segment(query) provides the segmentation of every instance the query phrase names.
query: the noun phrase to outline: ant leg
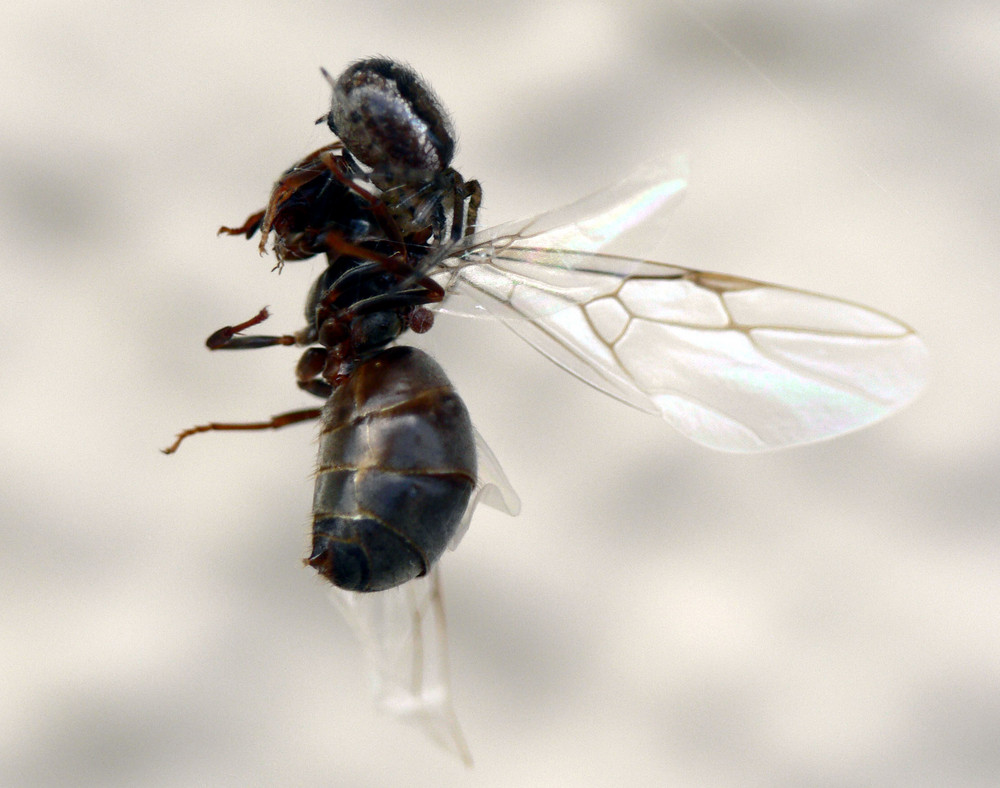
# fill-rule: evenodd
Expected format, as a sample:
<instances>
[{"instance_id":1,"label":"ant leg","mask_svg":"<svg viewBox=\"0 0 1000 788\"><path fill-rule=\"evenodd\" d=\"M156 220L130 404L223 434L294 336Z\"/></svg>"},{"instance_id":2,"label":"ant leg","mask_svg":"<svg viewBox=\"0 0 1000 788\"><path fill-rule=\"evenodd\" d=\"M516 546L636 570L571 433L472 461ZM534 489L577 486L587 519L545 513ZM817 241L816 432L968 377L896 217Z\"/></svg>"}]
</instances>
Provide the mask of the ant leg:
<instances>
[{"instance_id":1,"label":"ant leg","mask_svg":"<svg viewBox=\"0 0 1000 788\"><path fill-rule=\"evenodd\" d=\"M239 235L243 234L248 240L258 230L265 215L266 210L262 210L249 216L243 225L239 227L233 228L225 226L220 227L217 234Z\"/></svg>"},{"instance_id":2,"label":"ant leg","mask_svg":"<svg viewBox=\"0 0 1000 788\"><path fill-rule=\"evenodd\" d=\"M397 277L401 284L406 283L413 279L414 285L423 288L434 295L427 300L436 302L442 300L444 292L442 286L428 277L414 278L414 270L406 261L397 259L395 255L387 255L372 249L348 242L339 231L328 231L323 239L328 248L327 254L332 263L341 256L345 256L378 264L380 268ZM322 302L327 305L338 298L342 291L341 285L345 278L367 273L369 269L356 266L347 271L336 280Z\"/></svg>"},{"instance_id":3,"label":"ant leg","mask_svg":"<svg viewBox=\"0 0 1000 788\"><path fill-rule=\"evenodd\" d=\"M386 255L375 250L353 244L345 239L337 231L329 231L323 241L329 246L328 257L331 251L343 256L366 260L377 265L383 270L395 276L402 287L408 289L399 292L411 292L408 288L417 287L427 291L427 296L421 303L440 302L444 296L444 291L441 285L428 277L419 276L411 265L393 255ZM328 309L345 291L345 285L351 277L366 276L372 271L370 266L357 265L344 272L328 289L320 302L320 306ZM413 303L412 296L408 296L407 304ZM318 322L323 323L323 317Z\"/></svg>"},{"instance_id":4,"label":"ant leg","mask_svg":"<svg viewBox=\"0 0 1000 788\"><path fill-rule=\"evenodd\" d=\"M428 277L417 278L411 270L399 270L398 262L388 259L381 260L382 267L398 277L401 288L356 301L347 312L335 309L336 301L346 292L350 292L354 286L352 279L367 277L371 271L371 265L358 265L344 272L326 291L319 301L316 320L317 325L324 325L333 313L337 313L337 323L345 327L356 316L382 311L388 311L443 301L444 289L440 284Z\"/></svg>"},{"instance_id":5,"label":"ant leg","mask_svg":"<svg viewBox=\"0 0 1000 788\"><path fill-rule=\"evenodd\" d=\"M187 429L178 434L174 443L167 448L160 450L165 454L173 454L184 439L194 434L211 431L250 430L276 429L293 424L317 418L322 410L318 408L308 409L288 412L274 416L270 420L262 422L240 423L211 423Z\"/></svg>"},{"instance_id":6,"label":"ant leg","mask_svg":"<svg viewBox=\"0 0 1000 788\"><path fill-rule=\"evenodd\" d=\"M465 182L459 173L450 167L447 173L451 193L453 216L451 226L451 242L456 243L464 236L468 236L474 232L482 197L481 185L475 180Z\"/></svg>"},{"instance_id":7,"label":"ant leg","mask_svg":"<svg viewBox=\"0 0 1000 788\"><path fill-rule=\"evenodd\" d=\"M258 251L262 256L267 250L267 242L272 229L275 217L279 209L296 191L321 175L316 164L300 169L295 168L277 182L274 186L260 224L261 237L258 247ZM279 270L282 261L279 256Z\"/></svg>"},{"instance_id":8,"label":"ant leg","mask_svg":"<svg viewBox=\"0 0 1000 788\"><path fill-rule=\"evenodd\" d=\"M377 263L384 268L398 267L400 263L394 261L393 257L364 246L357 245L347 240L342 233L336 230L329 230L322 237L327 249L328 259L332 252L338 256L330 258L333 262L341 256L349 257L361 260L366 260Z\"/></svg>"},{"instance_id":9,"label":"ant leg","mask_svg":"<svg viewBox=\"0 0 1000 788\"><path fill-rule=\"evenodd\" d=\"M320 377L325 367L330 352L326 348L313 347L306 350L297 365L296 370L297 385L303 390L323 399L329 399L334 387Z\"/></svg>"},{"instance_id":10,"label":"ant leg","mask_svg":"<svg viewBox=\"0 0 1000 788\"><path fill-rule=\"evenodd\" d=\"M253 349L281 345L293 345L297 343L297 339L295 335L272 336L234 336L247 328L258 324L269 318L269 312L265 306L257 315L250 319L234 326L226 326L216 331L206 340L206 344L209 349Z\"/></svg>"},{"instance_id":11,"label":"ant leg","mask_svg":"<svg viewBox=\"0 0 1000 788\"><path fill-rule=\"evenodd\" d=\"M296 191L302 186L320 175L327 169L326 158L342 148L342 143L336 142L314 151L289 168L279 179L272 189L268 207L272 208L271 203L283 203Z\"/></svg>"},{"instance_id":12,"label":"ant leg","mask_svg":"<svg viewBox=\"0 0 1000 788\"><path fill-rule=\"evenodd\" d=\"M482 199L482 190L478 180L464 181L463 188L463 200L468 197L468 207L465 218L465 236L473 234L476 229L478 214Z\"/></svg>"},{"instance_id":13,"label":"ant leg","mask_svg":"<svg viewBox=\"0 0 1000 788\"><path fill-rule=\"evenodd\" d=\"M422 288L381 294L358 301L350 310L350 315L354 317L378 312L389 311L410 307L416 308L426 304L440 302L443 298L443 291L437 283L432 280L427 280L436 286L437 290L430 290Z\"/></svg>"}]
</instances>

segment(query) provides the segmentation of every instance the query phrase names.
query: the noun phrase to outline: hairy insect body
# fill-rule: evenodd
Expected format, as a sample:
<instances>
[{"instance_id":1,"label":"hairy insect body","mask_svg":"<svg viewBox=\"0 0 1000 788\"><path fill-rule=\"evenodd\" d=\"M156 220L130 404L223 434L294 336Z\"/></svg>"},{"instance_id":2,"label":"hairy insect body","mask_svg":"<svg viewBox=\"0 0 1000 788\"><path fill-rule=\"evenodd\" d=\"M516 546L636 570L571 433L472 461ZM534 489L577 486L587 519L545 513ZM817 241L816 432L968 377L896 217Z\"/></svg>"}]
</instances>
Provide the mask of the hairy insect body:
<instances>
[{"instance_id":1,"label":"hairy insect body","mask_svg":"<svg viewBox=\"0 0 1000 788\"><path fill-rule=\"evenodd\" d=\"M430 231L438 244L447 237L454 241L473 230L482 195L478 181L466 181L451 166L455 148L455 133L450 120L440 101L428 85L408 66L383 58L370 58L353 63L336 80L324 73L332 88L331 110L323 119L343 143L348 154L369 170L368 177L381 192L380 198L404 236Z\"/></svg>"},{"instance_id":2,"label":"hairy insect body","mask_svg":"<svg viewBox=\"0 0 1000 788\"><path fill-rule=\"evenodd\" d=\"M456 532L468 504L477 477L475 439L468 411L439 365L419 349L399 346L384 350L358 364L346 380L333 393L322 410L319 454L314 500L313 552L307 562L340 588L357 591L378 591L393 587L424 574L438 560Z\"/></svg>"},{"instance_id":3,"label":"hairy insect body","mask_svg":"<svg viewBox=\"0 0 1000 788\"><path fill-rule=\"evenodd\" d=\"M337 80L330 80L333 91L330 113L325 118L330 128L361 163L373 169L374 179L389 178L392 186L401 183L425 183L450 165L454 150L454 132L447 114L431 89L408 66L383 58L370 58L350 65Z\"/></svg>"}]
</instances>

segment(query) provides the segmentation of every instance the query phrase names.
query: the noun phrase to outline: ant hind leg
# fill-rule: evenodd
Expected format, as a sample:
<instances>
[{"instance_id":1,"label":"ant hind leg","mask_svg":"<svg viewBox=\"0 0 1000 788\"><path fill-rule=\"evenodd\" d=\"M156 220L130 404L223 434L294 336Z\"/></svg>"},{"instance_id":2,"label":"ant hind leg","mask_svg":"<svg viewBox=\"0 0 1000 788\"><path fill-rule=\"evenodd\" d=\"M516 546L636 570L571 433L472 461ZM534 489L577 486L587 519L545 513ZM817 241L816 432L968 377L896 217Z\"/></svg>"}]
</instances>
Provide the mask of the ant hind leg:
<instances>
[{"instance_id":1,"label":"ant hind leg","mask_svg":"<svg viewBox=\"0 0 1000 788\"><path fill-rule=\"evenodd\" d=\"M276 429L300 422L314 419L319 417L321 409L316 408L288 412L274 416L269 421L242 423L211 423L197 426L184 430L177 435L175 442L165 449L160 450L165 454L173 454L184 439L194 434L211 431L227 431Z\"/></svg>"}]
</instances>

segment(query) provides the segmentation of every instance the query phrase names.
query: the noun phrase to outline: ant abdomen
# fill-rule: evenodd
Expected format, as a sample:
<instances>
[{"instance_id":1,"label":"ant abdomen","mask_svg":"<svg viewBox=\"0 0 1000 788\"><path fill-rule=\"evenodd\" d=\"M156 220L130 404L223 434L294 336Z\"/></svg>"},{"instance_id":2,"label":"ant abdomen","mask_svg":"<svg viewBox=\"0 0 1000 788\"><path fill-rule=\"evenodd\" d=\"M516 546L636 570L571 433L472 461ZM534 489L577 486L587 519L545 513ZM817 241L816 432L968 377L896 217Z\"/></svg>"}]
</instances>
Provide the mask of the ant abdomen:
<instances>
[{"instance_id":1,"label":"ant abdomen","mask_svg":"<svg viewBox=\"0 0 1000 788\"><path fill-rule=\"evenodd\" d=\"M476 479L475 437L468 411L439 365L430 356L415 348L398 346L387 349L359 363L328 400L322 411L318 465L314 501L313 551L307 562L339 587L356 591L380 591L424 574L439 559L456 532L467 507Z\"/></svg>"}]
</instances>

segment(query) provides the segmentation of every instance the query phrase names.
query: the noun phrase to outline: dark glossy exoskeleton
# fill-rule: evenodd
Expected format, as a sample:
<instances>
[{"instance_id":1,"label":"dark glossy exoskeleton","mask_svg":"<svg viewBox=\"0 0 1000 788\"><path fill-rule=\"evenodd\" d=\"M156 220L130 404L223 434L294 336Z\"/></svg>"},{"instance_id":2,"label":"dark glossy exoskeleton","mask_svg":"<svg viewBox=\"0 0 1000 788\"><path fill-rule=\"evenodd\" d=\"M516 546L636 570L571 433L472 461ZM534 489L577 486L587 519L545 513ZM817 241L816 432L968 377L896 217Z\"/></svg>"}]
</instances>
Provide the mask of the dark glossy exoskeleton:
<instances>
[{"instance_id":1,"label":"dark glossy exoskeleton","mask_svg":"<svg viewBox=\"0 0 1000 788\"><path fill-rule=\"evenodd\" d=\"M275 184L267 207L253 214L240 227L222 227L218 232L249 237L261 231L260 251L264 253L271 232L275 237L273 248L279 269L286 261L301 260L323 252L332 258L360 253L367 260L377 247L384 260L398 258L397 264L414 266L413 254L472 233L483 194L477 180L465 181L451 165L456 141L451 123L438 98L410 67L384 58L370 58L350 65L336 81L322 69L333 91L330 111L321 117L340 140L315 151L289 168Z\"/></svg>"},{"instance_id":2,"label":"dark glossy exoskeleton","mask_svg":"<svg viewBox=\"0 0 1000 788\"><path fill-rule=\"evenodd\" d=\"M353 250L353 245L377 239L378 231L375 213L377 205L373 198L351 179L348 165L343 161L343 145L338 142L315 151L286 170L275 184L267 207L253 214L239 227L221 227L218 233L234 235L242 234L249 238L261 230L260 252L264 252L269 237L274 234L274 251L280 267L286 261L303 260L323 252L336 257L341 250Z\"/></svg>"},{"instance_id":3,"label":"dark glossy exoskeleton","mask_svg":"<svg viewBox=\"0 0 1000 788\"><path fill-rule=\"evenodd\" d=\"M438 364L425 353L412 347L397 346L383 350L359 363L326 402L321 415L319 457L313 508L313 552L307 562L339 587L356 591L381 591L425 574L449 544L465 511L476 479L475 439L468 411Z\"/></svg>"},{"instance_id":4,"label":"dark glossy exoskeleton","mask_svg":"<svg viewBox=\"0 0 1000 788\"><path fill-rule=\"evenodd\" d=\"M331 110L324 118L341 140L314 152L287 170L274 186L268 205L237 228L222 228L220 232L250 236L260 230L262 252L272 234L278 265L324 253L328 261L305 300L306 327L292 335L244 336L242 332L269 317L266 308L248 321L216 331L206 340L210 349L243 349L285 345L308 346L295 371L299 388L327 400L326 406L281 414L266 422L204 425L183 431L167 452L173 452L186 436L202 431L276 428L320 417L321 435L314 507L314 548L307 562L339 587L359 591L385 590L427 573L457 532L476 480L476 447L469 413L439 366L429 356L412 348L387 347L409 329L422 334L434 321L425 305L442 300L443 288L419 270L423 259L445 241L472 232L481 193L475 181L466 183L450 165L454 147L453 132L438 100L410 69L382 58L356 62L336 81L323 72L333 88Z\"/></svg>"}]
</instances>

